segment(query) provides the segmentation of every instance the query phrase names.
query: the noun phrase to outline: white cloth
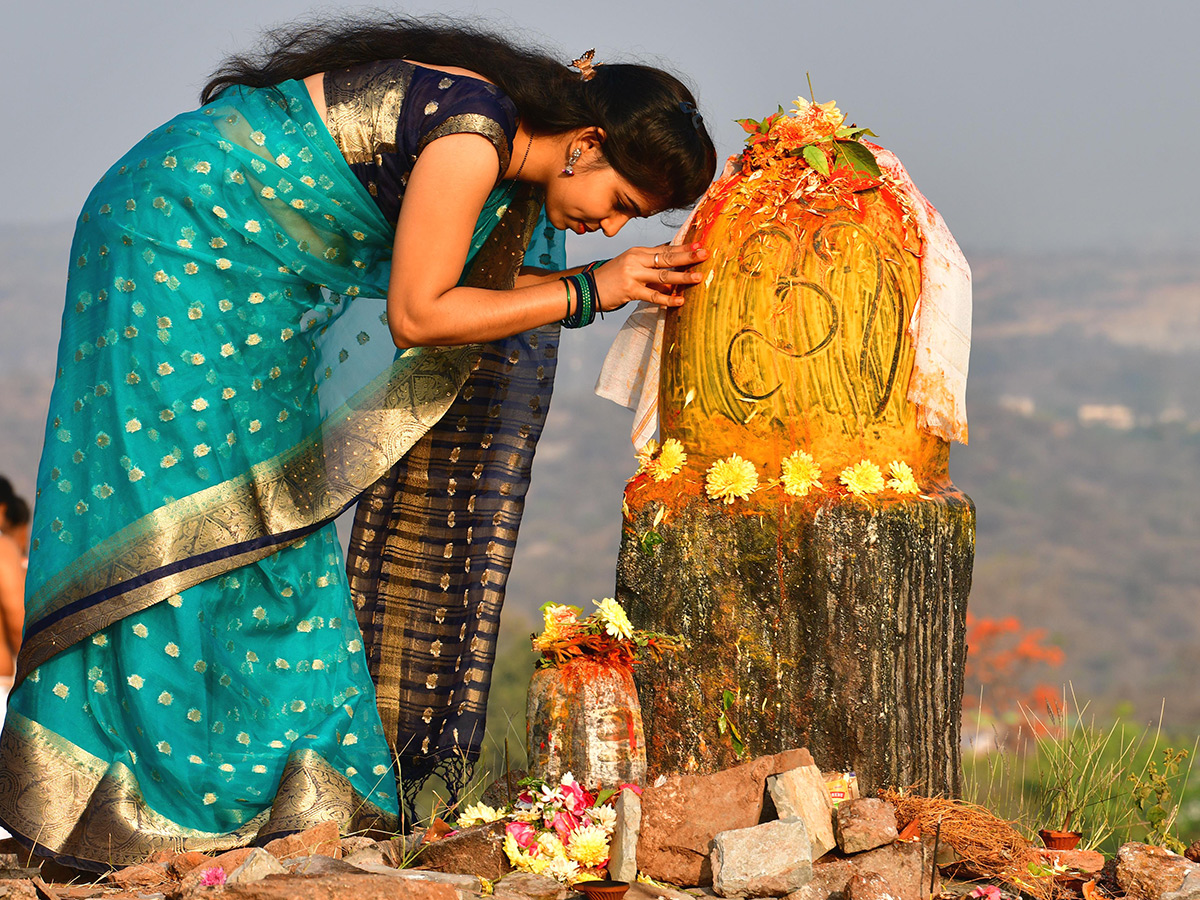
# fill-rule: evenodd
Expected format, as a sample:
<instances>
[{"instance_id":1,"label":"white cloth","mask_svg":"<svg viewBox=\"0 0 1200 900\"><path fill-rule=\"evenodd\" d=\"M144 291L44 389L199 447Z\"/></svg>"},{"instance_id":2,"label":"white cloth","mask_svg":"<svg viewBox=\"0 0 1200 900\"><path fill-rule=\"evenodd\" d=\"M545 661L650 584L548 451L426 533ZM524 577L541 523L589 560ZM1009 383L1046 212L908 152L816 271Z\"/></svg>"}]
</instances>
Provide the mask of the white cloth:
<instances>
[{"instance_id":1,"label":"white cloth","mask_svg":"<svg viewBox=\"0 0 1200 900\"><path fill-rule=\"evenodd\" d=\"M971 275L968 263L939 213L917 189L894 154L874 144L868 144L891 186L902 193L922 239L921 290L908 327L916 349L907 397L918 409L918 425L943 439L968 443L965 393L969 356L972 308ZM666 309L643 302L627 319L615 339L602 366L595 391L600 396L636 410L631 437L635 448L640 448L657 432L659 372ZM671 243L681 244L695 214L694 210ZM736 172L733 157L713 189Z\"/></svg>"}]
</instances>

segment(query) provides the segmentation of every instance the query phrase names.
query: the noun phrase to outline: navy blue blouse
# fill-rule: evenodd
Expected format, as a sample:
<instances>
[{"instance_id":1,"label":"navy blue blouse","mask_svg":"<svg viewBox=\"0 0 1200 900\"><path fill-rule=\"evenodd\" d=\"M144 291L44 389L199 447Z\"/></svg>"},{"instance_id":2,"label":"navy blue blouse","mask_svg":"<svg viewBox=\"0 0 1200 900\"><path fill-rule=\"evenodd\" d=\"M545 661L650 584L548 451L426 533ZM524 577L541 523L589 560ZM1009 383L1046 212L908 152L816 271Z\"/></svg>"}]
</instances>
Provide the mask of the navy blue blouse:
<instances>
[{"instance_id":1,"label":"navy blue blouse","mask_svg":"<svg viewBox=\"0 0 1200 900\"><path fill-rule=\"evenodd\" d=\"M456 133L474 133L484 136L496 147L498 158L497 182L509 166L516 129L517 111L511 100L494 85L473 77L448 73L399 60L383 60L325 73L324 82L328 127L354 173L360 179L389 221L396 222L409 175L422 148L437 138Z\"/></svg>"}]
</instances>

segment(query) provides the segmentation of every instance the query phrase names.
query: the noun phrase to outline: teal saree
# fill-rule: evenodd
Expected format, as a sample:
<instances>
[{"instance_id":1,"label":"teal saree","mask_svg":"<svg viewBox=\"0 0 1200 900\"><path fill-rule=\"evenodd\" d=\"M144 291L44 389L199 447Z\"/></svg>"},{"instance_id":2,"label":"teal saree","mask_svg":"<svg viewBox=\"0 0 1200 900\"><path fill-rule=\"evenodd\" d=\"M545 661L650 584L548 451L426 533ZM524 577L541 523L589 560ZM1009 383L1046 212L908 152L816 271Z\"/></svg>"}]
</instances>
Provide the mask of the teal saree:
<instances>
[{"instance_id":1,"label":"teal saree","mask_svg":"<svg viewBox=\"0 0 1200 900\"><path fill-rule=\"evenodd\" d=\"M450 407L487 351L475 346L395 351L380 300L386 293L393 229L348 168L300 82L265 89L232 88L211 104L153 131L107 173L86 202L75 236L53 395L39 477L28 584L25 642L0 744L0 823L27 844L74 865L96 869L140 861L158 848L216 850L264 840L334 817L346 828L395 827L398 812L393 751L385 735L333 519L394 468ZM539 219L540 199L522 185L498 185L479 219L463 283L509 287Z\"/></svg>"}]
</instances>

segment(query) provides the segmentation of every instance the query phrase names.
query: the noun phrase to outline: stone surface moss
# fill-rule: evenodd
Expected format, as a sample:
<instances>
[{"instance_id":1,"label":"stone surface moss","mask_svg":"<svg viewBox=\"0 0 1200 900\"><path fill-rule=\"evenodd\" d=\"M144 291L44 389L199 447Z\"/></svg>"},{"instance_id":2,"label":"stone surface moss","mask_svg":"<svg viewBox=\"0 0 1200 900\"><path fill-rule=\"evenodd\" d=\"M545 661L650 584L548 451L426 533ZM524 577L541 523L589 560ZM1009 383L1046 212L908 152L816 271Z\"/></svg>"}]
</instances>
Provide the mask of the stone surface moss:
<instances>
[{"instance_id":1,"label":"stone surface moss","mask_svg":"<svg viewBox=\"0 0 1200 900\"><path fill-rule=\"evenodd\" d=\"M626 523L618 565L617 595L637 627L684 634L690 650L636 671L645 724L650 777L666 772L710 772L739 762L734 730L744 744L743 757L807 746L823 770L856 770L864 794L884 786L920 785L933 792L958 793L960 782L959 724L965 657L964 628L974 551L975 509L970 499L947 483L923 500L866 500L822 494L801 502L752 501L728 507L695 495L677 497L664 521L652 529L657 503L637 504ZM663 540L650 548L642 538L653 529Z\"/></svg>"}]
</instances>

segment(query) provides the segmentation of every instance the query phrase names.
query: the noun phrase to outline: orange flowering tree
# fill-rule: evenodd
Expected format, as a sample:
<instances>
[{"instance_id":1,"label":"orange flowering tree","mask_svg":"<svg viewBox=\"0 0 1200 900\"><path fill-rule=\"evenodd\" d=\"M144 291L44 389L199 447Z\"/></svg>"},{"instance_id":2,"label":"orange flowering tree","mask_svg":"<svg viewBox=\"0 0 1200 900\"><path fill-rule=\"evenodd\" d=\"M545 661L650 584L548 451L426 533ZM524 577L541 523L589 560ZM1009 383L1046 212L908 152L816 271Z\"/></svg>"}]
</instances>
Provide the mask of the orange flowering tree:
<instances>
[{"instance_id":1,"label":"orange flowering tree","mask_svg":"<svg viewBox=\"0 0 1200 900\"><path fill-rule=\"evenodd\" d=\"M1057 667L1064 661L1063 649L1047 643L1046 629L1024 627L1016 617L994 618L979 618L968 612L966 618L966 639L968 647L963 708L964 718L991 725L1022 723L1027 719L1021 712L1022 708L1036 712L1049 709L1052 719L1060 715L1062 702L1057 688L1031 678L1031 672L1042 666ZM1035 715L1031 720L1035 722L1045 717Z\"/></svg>"}]
</instances>

